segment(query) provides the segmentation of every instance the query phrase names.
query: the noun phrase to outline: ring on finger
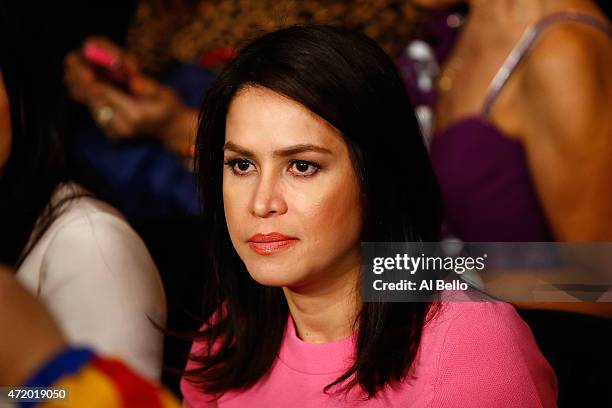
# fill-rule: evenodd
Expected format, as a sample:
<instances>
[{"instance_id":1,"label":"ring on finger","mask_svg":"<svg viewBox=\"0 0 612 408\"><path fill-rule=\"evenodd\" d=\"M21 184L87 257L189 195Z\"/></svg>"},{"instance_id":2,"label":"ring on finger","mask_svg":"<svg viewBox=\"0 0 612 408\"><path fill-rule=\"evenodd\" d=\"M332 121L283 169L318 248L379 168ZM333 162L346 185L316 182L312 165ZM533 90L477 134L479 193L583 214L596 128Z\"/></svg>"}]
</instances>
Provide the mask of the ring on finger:
<instances>
[{"instance_id":1,"label":"ring on finger","mask_svg":"<svg viewBox=\"0 0 612 408\"><path fill-rule=\"evenodd\" d=\"M107 105L105 105L96 109L94 113L94 119L100 126L104 128L108 126L112 121L114 117L114 112L113 108Z\"/></svg>"}]
</instances>

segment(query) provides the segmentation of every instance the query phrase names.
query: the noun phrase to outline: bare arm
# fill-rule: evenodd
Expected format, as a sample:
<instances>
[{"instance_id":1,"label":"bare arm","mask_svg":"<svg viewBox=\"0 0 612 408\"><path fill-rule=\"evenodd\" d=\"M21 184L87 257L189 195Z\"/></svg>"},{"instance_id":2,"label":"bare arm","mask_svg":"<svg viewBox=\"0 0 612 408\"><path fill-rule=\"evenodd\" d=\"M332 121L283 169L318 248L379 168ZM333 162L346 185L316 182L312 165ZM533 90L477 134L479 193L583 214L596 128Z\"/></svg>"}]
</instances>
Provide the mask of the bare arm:
<instances>
[{"instance_id":1,"label":"bare arm","mask_svg":"<svg viewBox=\"0 0 612 408\"><path fill-rule=\"evenodd\" d=\"M603 34L589 27L567 27L553 28L542 39L529 59L523 76L521 104L517 107L521 113L521 129L531 171L537 191L554 235L558 241L612 241L612 42Z\"/></svg>"},{"instance_id":2,"label":"bare arm","mask_svg":"<svg viewBox=\"0 0 612 408\"><path fill-rule=\"evenodd\" d=\"M31 295L15 280L14 273L0 266L0 334L0 386L15 386L20 385L26 381L31 373L41 365L52 355L66 347L66 340L44 307L33 299Z\"/></svg>"}]
</instances>

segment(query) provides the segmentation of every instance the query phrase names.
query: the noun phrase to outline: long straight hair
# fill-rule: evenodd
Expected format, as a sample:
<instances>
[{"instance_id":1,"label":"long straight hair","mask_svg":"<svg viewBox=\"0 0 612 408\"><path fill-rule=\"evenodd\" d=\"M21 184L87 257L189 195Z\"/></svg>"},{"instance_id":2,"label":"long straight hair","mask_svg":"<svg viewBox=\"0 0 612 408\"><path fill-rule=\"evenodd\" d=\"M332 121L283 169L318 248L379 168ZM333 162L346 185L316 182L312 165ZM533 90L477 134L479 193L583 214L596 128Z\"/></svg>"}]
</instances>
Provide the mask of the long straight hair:
<instances>
[{"instance_id":1,"label":"long straight hair","mask_svg":"<svg viewBox=\"0 0 612 408\"><path fill-rule=\"evenodd\" d=\"M44 32L43 22L37 20L38 14L30 2L15 2L1 1L0 6L0 67L9 102L12 144L9 159L0 177L0 261L18 267L36 242L58 215L66 202L80 194L74 193L52 207L48 202L59 183L69 180L64 144L64 135L61 124L64 105L63 90L60 71L61 65L52 52L52 43Z\"/></svg>"},{"instance_id":2,"label":"long straight hair","mask_svg":"<svg viewBox=\"0 0 612 408\"><path fill-rule=\"evenodd\" d=\"M203 318L206 323L194 339L207 345L203 354L190 356L198 368L187 371L186 378L207 393L218 396L230 390L245 390L252 386L268 372L278 354L286 327L288 307L281 288L262 286L252 279L231 243L224 214L222 191L223 147L225 139L225 121L229 106L237 91L249 86L264 87L292 99L327 121L341 132L355 164L361 189L364 220L361 240L373 242L438 241L442 213L440 193L414 113L401 80L392 61L375 42L362 34L337 27L309 25L290 27L264 35L247 45L225 68L207 93L201 112L198 130L196 166L203 202L203 215L206 226L207 271L210 275L204 300ZM355 358L351 367L325 388L347 391L358 384L370 399L385 386L404 379L415 358L424 325L430 310L430 303L363 303L355 325L358 331Z\"/></svg>"}]
</instances>

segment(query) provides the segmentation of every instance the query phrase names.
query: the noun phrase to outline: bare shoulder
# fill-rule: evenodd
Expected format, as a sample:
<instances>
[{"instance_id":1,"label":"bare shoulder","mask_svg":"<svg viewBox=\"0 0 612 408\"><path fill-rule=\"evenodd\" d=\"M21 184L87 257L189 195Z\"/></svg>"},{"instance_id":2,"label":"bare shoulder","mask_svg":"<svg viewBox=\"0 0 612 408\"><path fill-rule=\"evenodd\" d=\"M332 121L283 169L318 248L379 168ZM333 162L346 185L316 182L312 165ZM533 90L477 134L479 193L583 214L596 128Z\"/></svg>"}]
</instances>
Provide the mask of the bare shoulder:
<instances>
[{"instance_id":1,"label":"bare shoulder","mask_svg":"<svg viewBox=\"0 0 612 408\"><path fill-rule=\"evenodd\" d=\"M579 66L583 62L593 64L610 62L610 51L612 51L612 38L601 29L589 24L574 22L562 22L549 27L542 32L534 45L530 56L525 63L532 68L542 65L547 68L557 68L562 69ZM605 24L604 20L600 21Z\"/></svg>"},{"instance_id":2,"label":"bare shoulder","mask_svg":"<svg viewBox=\"0 0 612 408\"><path fill-rule=\"evenodd\" d=\"M524 62L521 84L521 92L524 105L526 126L540 135L544 132L550 135L566 134L583 135L594 128L601 128L599 121L606 117L612 103L612 39L604 32L586 24L564 23L548 28L537 41Z\"/></svg>"},{"instance_id":3,"label":"bare shoulder","mask_svg":"<svg viewBox=\"0 0 612 408\"><path fill-rule=\"evenodd\" d=\"M529 55L524 62L524 76L527 85L545 91L556 92L560 89L571 88L579 88L585 91L598 91L603 90L601 85L612 86L612 38L601 30L589 25L572 22L568 22L549 27L536 41ZM585 85L599 84L595 87Z\"/></svg>"}]
</instances>

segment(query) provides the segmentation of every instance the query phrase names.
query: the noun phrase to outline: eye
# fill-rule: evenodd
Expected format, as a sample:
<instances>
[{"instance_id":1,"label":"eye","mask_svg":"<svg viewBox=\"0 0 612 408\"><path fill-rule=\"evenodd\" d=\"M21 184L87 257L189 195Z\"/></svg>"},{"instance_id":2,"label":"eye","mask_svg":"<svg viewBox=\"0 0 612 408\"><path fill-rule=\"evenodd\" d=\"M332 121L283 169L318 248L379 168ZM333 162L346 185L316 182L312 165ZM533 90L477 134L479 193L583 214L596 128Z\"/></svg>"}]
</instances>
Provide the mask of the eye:
<instances>
[{"instance_id":1,"label":"eye","mask_svg":"<svg viewBox=\"0 0 612 408\"><path fill-rule=\"evenodd\" d=\"M290 171L297 176L302 177L308 177L312 176L317 173L320 168L318 164L306 161L300 160L296 160L290 163Z\"/></svg>"},{"instance_id":2,"label":"eye","mask_svg":"<svg viewBox=\"0 0 612 408\"><path fill-rule=\"evenodd\" d=\"M236 158L237 159L232 159L225 161L225 165L231 168L234 174L242 176L247 175L254 171L255 167L252 162L246 159Z\"/></svg>"}]
</instances>

